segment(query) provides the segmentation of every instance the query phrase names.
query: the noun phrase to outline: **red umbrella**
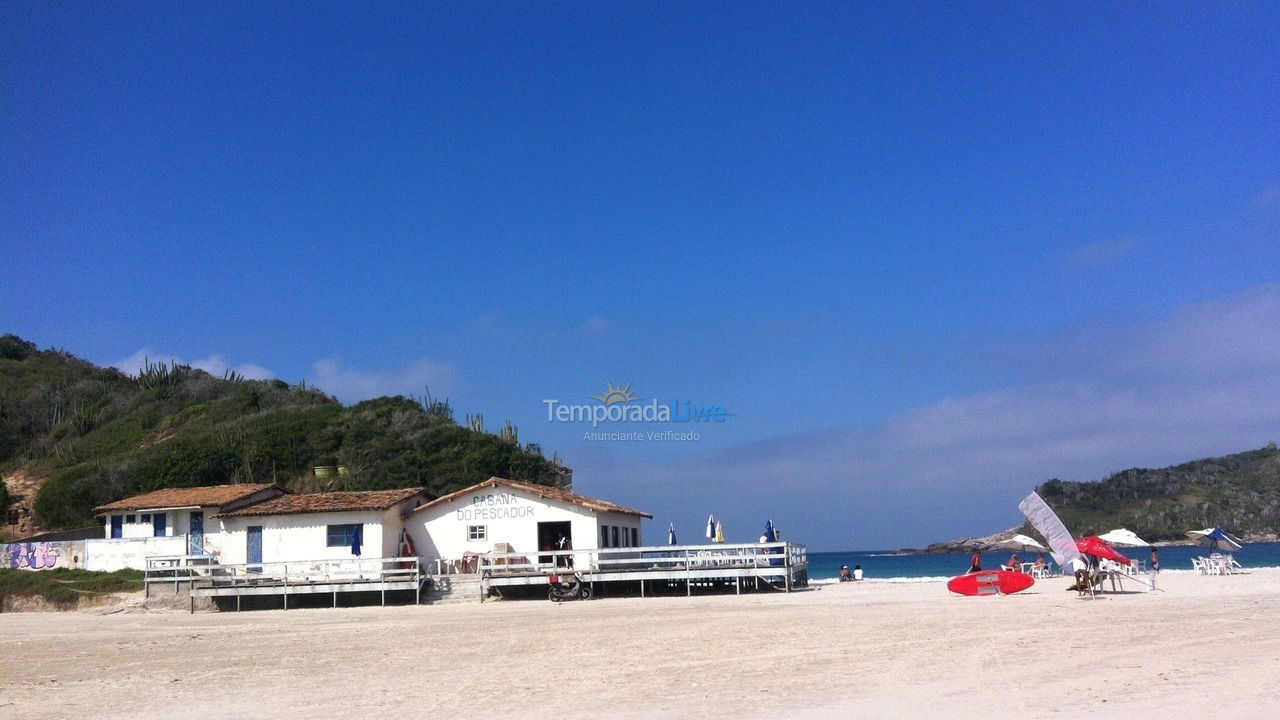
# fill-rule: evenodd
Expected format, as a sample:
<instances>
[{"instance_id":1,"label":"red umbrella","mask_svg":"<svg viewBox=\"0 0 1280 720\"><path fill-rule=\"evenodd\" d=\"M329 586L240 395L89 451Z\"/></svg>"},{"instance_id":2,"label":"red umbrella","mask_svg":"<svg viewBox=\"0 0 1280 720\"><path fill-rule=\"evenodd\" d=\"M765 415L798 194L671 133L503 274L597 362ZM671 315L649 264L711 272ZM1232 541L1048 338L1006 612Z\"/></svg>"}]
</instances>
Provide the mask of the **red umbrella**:
<instances>
[{"instance_id":1,"label":"red umbrella","mask_svg":"<svg viewBox=\"0 0 1280 720\"><path fill-rule=\"evenodd\" d=\"M1109 544L1096 536L1089 536L1076 541L1076 546L1080 552L1100 558L1109 559L1126 565L1131 564L1131 560L1116 550Z\"/></svg>"}]
</instances>

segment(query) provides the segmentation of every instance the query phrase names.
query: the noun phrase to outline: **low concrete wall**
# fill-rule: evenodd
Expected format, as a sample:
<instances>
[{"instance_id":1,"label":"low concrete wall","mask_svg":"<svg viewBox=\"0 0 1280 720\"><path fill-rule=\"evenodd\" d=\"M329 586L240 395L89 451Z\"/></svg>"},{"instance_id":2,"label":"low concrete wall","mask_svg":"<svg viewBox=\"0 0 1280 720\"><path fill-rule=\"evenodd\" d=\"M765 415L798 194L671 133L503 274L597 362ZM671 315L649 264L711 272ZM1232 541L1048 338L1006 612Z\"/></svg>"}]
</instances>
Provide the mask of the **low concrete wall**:
<instances>
[{"instance_id":1,"label":"low concrete wall","mask_svg":"<svg viewBox=\"0 0 1280 720\"><path fill-rule=\"evenodd\" d=\"M145 569L145 560L148 556L165 555L184 555L187 550L187 535L161 537L85 540L83 569L98 571L113 571L126 568Z\"/></svg>"},{"instance_id":2,"label":"low concrete wall","mask_svg":"<svg viewBox=\"0 0 1280 720\"><path fill-rule=\"evenodd\" d=\"M24 542L8 543L0 546L0 567L11 569L41 570L57 568L83 568L85 541L54 541L52 542Z\"/></svg>"}]
</instances>

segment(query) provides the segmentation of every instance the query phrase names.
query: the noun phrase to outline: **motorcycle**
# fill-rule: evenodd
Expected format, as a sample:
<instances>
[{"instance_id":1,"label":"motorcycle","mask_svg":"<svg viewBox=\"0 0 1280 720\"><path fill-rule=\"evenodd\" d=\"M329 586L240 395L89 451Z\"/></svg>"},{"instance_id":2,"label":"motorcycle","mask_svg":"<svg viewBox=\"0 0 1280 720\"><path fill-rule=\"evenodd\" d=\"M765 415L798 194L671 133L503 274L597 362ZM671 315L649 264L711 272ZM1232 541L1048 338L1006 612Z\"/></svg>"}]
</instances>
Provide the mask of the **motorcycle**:
<instances>
[{"instance_id":1,"label":"motorcycle","mask_svg":"<svg viewBox=\"0 0 1280 720\"><path fill-rule=\"evenodd\" d=\"M592 595L590 586L584 581L580 572L575 572L570 576L563 576L554 574L549 576L550 587L548 596L551 601L557 603L567 600L589 600Z\"/></svg>"}]
</instances>

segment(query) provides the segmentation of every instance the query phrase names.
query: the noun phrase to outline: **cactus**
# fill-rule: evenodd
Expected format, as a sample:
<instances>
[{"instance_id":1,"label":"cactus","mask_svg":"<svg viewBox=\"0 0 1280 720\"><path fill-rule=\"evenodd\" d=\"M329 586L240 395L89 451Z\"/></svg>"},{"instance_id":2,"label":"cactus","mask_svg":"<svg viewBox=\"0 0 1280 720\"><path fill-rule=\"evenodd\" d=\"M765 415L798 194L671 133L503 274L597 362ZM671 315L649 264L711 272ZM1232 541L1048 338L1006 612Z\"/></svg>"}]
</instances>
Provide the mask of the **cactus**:
<instances>
[{"instance_id":1,"label":"cactus","mask_svg":"<svg viewBox=\"0 0 1280 720\"><path fill-rule=\"evenodd\" d=\"M505 441L514 445L518 445L518 428L508 420L500 430L498 436Z\"/></svg>"}]
</instances>

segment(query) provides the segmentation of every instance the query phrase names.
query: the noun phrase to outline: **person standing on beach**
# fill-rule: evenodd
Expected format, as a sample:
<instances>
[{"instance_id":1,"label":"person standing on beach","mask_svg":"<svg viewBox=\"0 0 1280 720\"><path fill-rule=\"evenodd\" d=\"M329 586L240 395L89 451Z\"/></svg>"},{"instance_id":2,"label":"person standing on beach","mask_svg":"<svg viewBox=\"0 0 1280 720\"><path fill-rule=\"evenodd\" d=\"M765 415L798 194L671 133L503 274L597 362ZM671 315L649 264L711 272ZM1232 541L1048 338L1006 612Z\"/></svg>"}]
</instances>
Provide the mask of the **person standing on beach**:
<instances>
[{"instance_id":1,"label":"person standing on beach","mask_svg":"<svg viewBox=\"0 0 1280 720\"><path fill-rule=\"evenodd\" d=\"M1150 559L1151 574L1150 578L1151 582L1151 586L1153 590L1156 588L1156 583L1157 577L1161 569L1161 564L1157 548L1153 546L1151 550Z\"/></svg>"},{"instance_id":2,"label":"person standing on beach","mask_svg":"<svg viewBox=\"0 0 1280 720\"><path fill-rule=\"evenodd\" d=\"M968 571L968 573L981 572L981 552L980 548L974 548L971 558L971 566Z\"/></svg>"}]
</instances>

